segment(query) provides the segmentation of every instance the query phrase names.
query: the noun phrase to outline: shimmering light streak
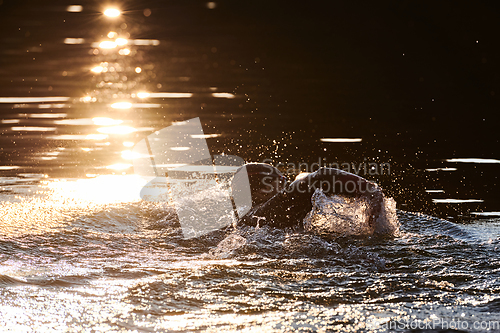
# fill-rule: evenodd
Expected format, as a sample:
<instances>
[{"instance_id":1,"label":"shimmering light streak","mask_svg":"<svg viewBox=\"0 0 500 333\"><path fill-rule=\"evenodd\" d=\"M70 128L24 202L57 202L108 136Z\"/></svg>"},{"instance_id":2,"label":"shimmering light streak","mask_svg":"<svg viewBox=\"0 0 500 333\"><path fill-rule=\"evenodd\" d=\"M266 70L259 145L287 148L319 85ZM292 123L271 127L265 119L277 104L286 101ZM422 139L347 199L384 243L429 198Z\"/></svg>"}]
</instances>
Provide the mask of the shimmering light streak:
<instances>
[{"instance_id":1,"label":"shimmering light streak","mask_svg":"<svg viewBox=\"0 0 500 333\"><path fill-rule=\"evenodd\" d=\"M117 47L117 43L112 41L103 41L98 44L99 48L104 49L110 49L115 48Z\"/></svg>"},{"instance_id":2,"label":"shimmering light streak","mask_svg":"<svg viewBox=\"0 0 500 333\"><path fill-rule=\"evenodd\" d=\"M128 42L128 40L124 38L117 38L115 41L116 45L121 46L123 46L127 44Z\"/></svg>"},{"instance_id":3,"label":"shimmering light streak","mask_svg":"<svg viewBox=\"0 0 500 333\"><path fill-rule=\"evenodd\" d=\"M48 187L54 190L52 193L52 201L59 201L64 202L71 201L73 207L85 209L89 209L88 203L100 205L113 203L139 201L140 200L139 191L145 183L144 179L135 175L101 175L94 178L86 179L79 179L75 181L60 181L48 183ZM130 164L114 164L106 167L106 169L113 170L124 170L130 167ZM57 194L61 198L56 198Z\"/></svg>"},{"instance_id":4,"label":"shimmering light streak","mask_svg":"<svg viewBox=\"0 0 500 333\"><path fill-rule=\"evenodd\" d=\"M63 108L69 107L69 105L68 104L60 103L58 104L40 104L39 103L38 108L43 109Z\"/></svg>"},{"instance_id":5,"label":"shimmering light streak","mask_svg":"<svg viewBox=\"0 0 500 333\"><path fill-rule=\"evenodd\" d=\"M425 191L428 193L443 193L446 191L439 189L426 189Z\"/></svg>"},{"instance_id":6,"label":"shimmering light streak","mask_svg":"<svg viewBox=\"0 0 500 333\"><path fill-rule=\"evenodd\" d=\"M132 103L128 102L119 102L109 105L114 109L130 109L132 107Z\"/></svg>"},{"instance_id":7,"label":"shimmering light streak","mask_svg":"<svg viewBox=\"0 0 500 333\"><path fill-rule=\"evenodd\" d=\"M146 92L139 92L138 94L137 92L137 97L142 99L144 98L148 98L150 95L150 93Z\"/></svg>"},{"instance_id":8,"label":"shimmering light streak","mask_svg":"<svg viewBox=\"0 0 500 333\"><path fill-rule=\"evenodd\" d=\"M0 170L12 170L20 168L19 166L0 166Z\"/></svg>"},{"instance_id":9,"label":"shimmering light streak","mask_svg":"<svg viewBox=\"0 0 500 333\"><path fill-rule=\"evenodd\" d=\"M90 134L85 137L86 140L94 140L98 141L107 139L108 137L108 135L104 134Z\"/></svg>"},{"instance_id":10,"label":"shimmering light streak","mask_svg":"<svg viewBox=\"0 0 500 333\"><path fill-rule=\"evenodd\" d=\"M440 171L455 171L458 169L454 168L450 168L447 167L443 168L430 168L424 170L431 172Z\"/></svg>"},{"instance_id":11,"label":"shimmering light streak","mask_svg":"<svg viewBox=\"0 0 500 333\"><path fill-rule=\"evenodd\" d=\"M69 97L0 97L0 103L32 103L51 102L63 102L67 101L71 98Z\"/></svg>"},{"instance_id":12,"label":"shimmering light streak","mask_svg":"<svg viewBox=\"0 0 500 333\"><path fill-rule=\"evenodd\" d=\"M83 44L85 40L82 38L65 38L64 43L67 44Z\"/></svg>"},{"instance_id":13,"label":"shimmering light streak","mask_svg":"<svg viewBox=\"0 0 500 333\"><path fill-rule=\"evenodd\" d=\"M500 160L494 159L474 158L454 158L452 159L446 159L447 162L464 163L479 163L492 164L496 164L500 163Z\"/></svg>"},{"instance_id":14,"label":"shimmering light streak","mask_svg":"<svg viewBox=\"0 0 500 333\"><path fill-rule=\"evenodd\" d=\"M492 211L493 212L471 212L471 214L479 216L494 217L500 217L500 212L496 212Z\"/></svg>"},{"instance_id":15,"label":"shimmering light streak","mask_svg":"<svg viewBox=\"0 0 500 333\"><path fill-rule=\"evenodd\" d=\"M136 39L131 41L132 44L140 46L145 46L149 45L156 46L160 44L160 41L158 40L139 39L138 39Z\"/></svg>"},{"instance_id":16,"label":"shimmering light streak","mask_svg":"<svg viewBox=\"0 0 500 333\"><path fill-rule=\"evenodd\" d=\"M235 98L235 95L230 93L226 93L222 92L223 93L212 93L212 96L218 98L222 98L231 99Z\"/></svg>"},{"instance_id":17,"label":"shimmering light streak","mask_svg":"<svg viewBox=\"0 0 500 333\"><path fill-rule=\"evenodd\" d=\"M138 131L134 128L129 126L112 126L110 127L102 127L97 129L98 132L105 134L128 134Z\"/></svg>"},{"instance_id":18,"label":"shimmering light streak","mask_svg":"<svg viewBox=\"0 0 500 333\"><path fill-rule=\"evenodd\" d=\"M101 66L97 66L91 69L92 72L98 74L96 73L100 73L105 69Z\"/></svg>"},{"instance_id":19,"label":"shimmering light streak","mask_svg":"<svg viewBox=\"0 0 500 333\"><path fill-rule=\"evenodd\" d=\"M435 203L449 203L453 204L468 203L479 203L484 202L484 200L478 199L455 199L450 198L446 199L433 199L432 201Z\"/></svg>"},{"instance_id":20,"label":"shimmering light streak","mask_svg":"<svg viewBox=\"0 0 500 333\"><path fill-rule=\"evenodd\" d=\"M41 132L54 131L57 129L54 127L45 127L27 126L20 126L18 127L11 127L12 131L20 131L37 132Z\"/></svg>"},{"instance_id":21,"label":"shimmering light streak","mask_svg":"<svg viewBox=\"0 0 500 333\"><path fill-rule=\"evenodd\" d=\"M67 7L67 11L70 12L81 12L83 10L83 6L79 5L71 5Z\"/></svg>"},{"instance_id":22,"label":"shimmering light streak","mask_svg":"<svg viewBox=\"0 0 500 333\"><path fill-rule=\"evenodd\" d=\"M132 164L119 163L111 165L107 166L106 165L106 169L117 170L125 170L133 166L132 165Z\"/></svg>"},{"instance_id":23,"label":"shimmering light streak","mask_svg":"<svg viewBox=\"0 0 500 333\"><path fill-rule=\"evenodd\" d=\"M63 118L67 116L67 114L65 113L34 113L32 114L19 114L20 117L39 118L46 119L60 118Z\"/></svg>"},{"instance_id":24,"label":"shimmering light streak","mask_svg":"<svg viewBox=\"0 0 500 333\"><path fill-rule=\"evenodd\" d=\"M199 139L214 138L219 137L222 135L220 134L192 134L194 135L189 135L193 138Z\"/></svg>"},{"instance_id":25,"label":"shimmering light streak","mask_svg":"<svg viewBox=\"0 0 500 333\"><path fill-rule=\"evenodd\" d=\"M361 142L362 140L362 138L321 138L320 140L321 142L338 143L352 143Z\"/></svg>"},{"instance_id":26,"label":"shimmering light streak","mask_svg":"<svg viewBox=\"0 0 500 333\"><path fill-rule=\"evenodd\" d=\"M82 126L87 125L92 125L93 123L91 119L89 118L80 118L76 119L70 119L56 120L53 122L57 125L78 125Z\"/></svg>"},{"instance_id":27,"label":"shimmering light streak","mask_svg":"<svg viewBox=\"0 0 500 333\"><path fill-rule=\"evenodd\" d=\"M105 117L96 117L91 119L93 121L95 125L102 126L107 126L118 125L124 122L121 120L117 120Z\"/></svg>"},{"instance_id":28,"label":"shimmering light streak","mask_svg":"<svg viewBox=\"0 0 500 333\"><path fill-rule=\"evenodd\" d=\"M168 92L159 92L155 93L149 93L148 98L190 98L194 95L191 93L186 93Z\"/></svg>"}]
</instances>

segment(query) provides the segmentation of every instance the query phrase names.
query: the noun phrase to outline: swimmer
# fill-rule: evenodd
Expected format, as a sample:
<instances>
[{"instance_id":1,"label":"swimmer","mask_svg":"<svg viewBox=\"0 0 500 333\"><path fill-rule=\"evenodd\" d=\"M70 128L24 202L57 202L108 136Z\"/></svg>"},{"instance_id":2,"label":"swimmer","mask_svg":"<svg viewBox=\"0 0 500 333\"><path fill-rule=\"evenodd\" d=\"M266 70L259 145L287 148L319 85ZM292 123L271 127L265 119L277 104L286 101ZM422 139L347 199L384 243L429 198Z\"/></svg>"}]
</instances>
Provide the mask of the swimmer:
<instances>
[{"instance_id":1,"label":"swimmer","mask_svg":"<svg viewBox=\"0 0 500 333\"><path fill-rule=\"evenodd\" d=\"M317 189L322 189L325 194L331 195L338 194L351 197L367 197L372 202L369 223L373 225L375 219L380 213L383 206L383 193L378 185L354 174L333 168L321 168L315 172L311 173L288 184L286 183L286 179L277 168L265 163L251 163L243 166L236 172L231 184L233 193L238 192L239 183L244 180L243 173L238 173L245 169L248 175L252 198L252 209L240 219L239 223L251 226L260 226L267 225L278 228L290 228L298 230L303 230L302 220L312 208L311 197Z\"/></svg>"}]
</instances>

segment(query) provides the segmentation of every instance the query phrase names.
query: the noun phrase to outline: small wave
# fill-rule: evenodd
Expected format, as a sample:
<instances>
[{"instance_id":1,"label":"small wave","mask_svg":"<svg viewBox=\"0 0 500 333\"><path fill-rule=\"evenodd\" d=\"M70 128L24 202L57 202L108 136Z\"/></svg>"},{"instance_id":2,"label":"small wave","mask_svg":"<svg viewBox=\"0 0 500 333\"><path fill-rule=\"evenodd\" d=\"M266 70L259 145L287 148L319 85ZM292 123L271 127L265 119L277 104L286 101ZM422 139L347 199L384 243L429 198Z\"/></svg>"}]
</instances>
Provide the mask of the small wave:
<instances>
[{"instance_id":1,"label":"small wave","mask_svg":"<svg viewBox=\"0 0 500 333\"><path fill-rule=\"evenodd\" d=\"M401 211L399 215L399 219L404 230L402 231L413 233L420 235L433 235L431 236L444 235L449 236L455 239L470 242L478 241L478 238L468 232L461 226L452 222L439 218L420 213L406 212Z\"/></svg>"},{"instance_id":2,"label":"small wave","mask_svg":"<svg viewBox=\"0 0 500 333\"><path fill-rule=\"evenodd\" d=\"M14 286L18 285L27 284L27 282L23 280L5 275L1 274L0 275L0 287L5 287Z\"/></svg>"},{"instance_id":3,"label":"small wave","mask_svg":"<svg viewBox=\"0 0 500 333\"><path fill-rule=\"evenodd\" d=\"M9 287L21 285L28 285L45 287L49 286L62 287L68 287L82 285L87 283L87 279L82 277L76 276L55 277L39 278L28 279L20 278L16 278L6 275L0 274L0 287Z\"/></svg>"},{"instance_id":4,"label":"small wave","mask_svg":"<svg viewBox=\"0 0 500 333\"><path fill-rule=\"evenodd\" d=\"M260 228L246 227L235 230L204 256L213 259L224 259L233 258L239 260L258 260L263 259L282 260L297 259L301 258L311 260L327 261L339 266L361 265L370 270L385 270L386 260L375 253L357 246L348 239L340 243L335 240L326 238L312 233L291 233L285 230L265 226Z\"/></svg>"}]
</instances>

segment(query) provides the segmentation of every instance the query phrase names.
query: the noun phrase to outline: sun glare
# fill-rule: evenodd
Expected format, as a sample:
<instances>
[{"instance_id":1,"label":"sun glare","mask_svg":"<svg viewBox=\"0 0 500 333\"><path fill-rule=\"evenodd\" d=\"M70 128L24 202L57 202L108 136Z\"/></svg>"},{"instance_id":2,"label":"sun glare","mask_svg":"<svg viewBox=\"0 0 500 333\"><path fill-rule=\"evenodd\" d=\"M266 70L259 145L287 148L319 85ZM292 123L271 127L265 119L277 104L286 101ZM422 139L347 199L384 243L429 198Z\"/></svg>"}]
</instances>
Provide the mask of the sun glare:
<instances>
[{"instance_id":1,"label":"sun glare","mask_svg":"<svg viewBox=\"0 0 500 333\"><path fill-rule=\"evenodd\" d=\"M120 10L119 10L115 8L108 8L102 13L106 16L111 18L115 18L119 16L120 16L121 13Z\"/></svg>"},{"instance_id":2,"label":"sun glare","mask_svg":"<svg viewBox=\"0 0 500 333\"><path fill-rule=\"evenodd\" d=\"M141 99L148 98L150 95L150 93L146 92L139 92L138 94L137 92L137 97Z\"/></svg>"},{"instance_id":3,"label":"sun glare","mask_svg":"<svg viewBox=\"0 0 500 333\"><path fill-rule=\"evenodd\" d=\"M121 163L117 163L112 165L106 166L106 169L120 171L125 170L133 166L130 164Z\"/></svg>"},{"instance_id":4,"label":"sun glare","mask_svg":"<svg viewBox=\"0 0 500 333\"><path fill-rule=\"evenodd\" d=\"M73 204L78 205L78 203L85 205L85 203L102 204L110 204L126 202L131 202L140 200L140 191L146 180L136 175L101 175L94 178L88 179L81 179L74 181L67 181L51 182L48 186L54 190L53 196L60 196L60 200L66 201L68 199L73 200ZM124 170L129 168L131 164L117 164L106 167L107 169L116 170Z\"/></svg>"},{"instance_id":5,"label":"sun glare","mask_svg":"<svg viewBox=\"0 0 500 333\"><path fill-rule=\"evenodd\" d=\"M112 41L103 41L99 43L99 48L104 49L112 49L117 47L117 43Z\"/></svg>"},{"instance_id":6,"label":"sun glare","mask_svg":"<svg viewBox=\"0 0 500 333\"><path fill-rule=\"evenodd\" d=\"M127 44L128 42L128 40L124 38L117 38L115 41L115 43L119 46L123 46Z\"/></svg>"},{"instance_id":7,"label":"sun glare","mask_svg":"<svg viewBox=\"0 0 500 333\"><path fill-rule=\"evenodd\" d=\"M101 66L97 66L91 69L92 72L97 74L102 73L102 71L105 69Z\"/></svg>"}]
</instances>

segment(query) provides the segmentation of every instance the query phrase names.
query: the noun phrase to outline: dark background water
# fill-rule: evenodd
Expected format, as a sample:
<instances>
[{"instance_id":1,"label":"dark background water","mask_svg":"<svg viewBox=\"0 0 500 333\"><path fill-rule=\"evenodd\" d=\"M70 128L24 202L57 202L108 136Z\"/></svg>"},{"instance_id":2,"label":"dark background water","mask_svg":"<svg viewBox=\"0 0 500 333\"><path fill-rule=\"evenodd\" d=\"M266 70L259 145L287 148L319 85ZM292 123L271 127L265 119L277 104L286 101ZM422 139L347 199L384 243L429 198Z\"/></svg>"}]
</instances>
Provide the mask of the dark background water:
<instances>
[{"instance_id":1,"label":"dark background water","mask_svg":"<svg viewBox=\"0 0 500 333\"><path fill-rule=\"evenodd\" d=\"M2 165L20 168L0 171L5 177L28 173L42 173L54 177L75 177L110 172L102 167L120 161L121 139L109 139L110 145L83 153L81 147L97 148L86 141L56 139L54 135L95 133L94 125L69 125L27 115L35 113L66 113L65 119L79 119L100 116L123 119L126 124L151 128L125 136L134 143L152 130L171 125L172 121L200 117L206 133L220 133L220 138L207 140L212 152L235 154L249 161L261 161L270 157L275 163L360 163L364 162L391 163L391 175L366 176L380 182L402 209L421 211L437 215L458 217L473 212L500 210L496 163L448 163L445 158L498 158L499 49L497 39L499 6L494 2L383 1L379 2L217 1L213 10L203 1L130 1L112 2L123 10L123 15L114 21L104 18L101 13L106 3L95 1L80 1L84 11L77 13L67 12L68 1L3 1L0 7L0 93L2 97L23 96L68 96L72 100L62 109L39 109L30 105L0 103L2 119L20 119L19 124L0 123L0 160ZM161 108L116 111L107 106L117 91L128 95L138 89L193 93L192 98L160 100ZM93 53L90 43L105 39L107 32L121 30L134 38L161 40L159 46L138 47L126 60ZM90 73L90 68L109 58L127 68L144 67L140 75L124 70L132 87L117 89L99 87L101 76ZM479 199L485 202L460 204L433 204L432 198ZM15 131L12 126L55 126L50 132ZM326 143L319 140L331 137L363 138L361 143ZM209 94L214 91L235 93L235 99L216 99ZM99 97L97 103L80 103L78 99L88 94ZM64 45L64 38L85 38L85 44ZM458 169L454 171L424 171L444 167ZM425 189L442 189L445 193L427 193Z\"/></svg>"}]
</instances>

